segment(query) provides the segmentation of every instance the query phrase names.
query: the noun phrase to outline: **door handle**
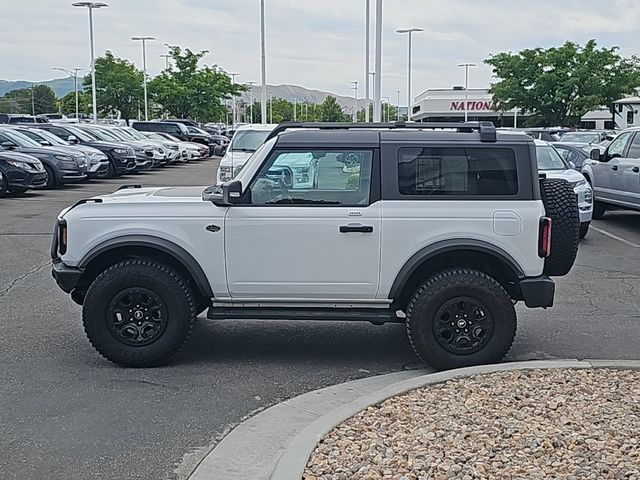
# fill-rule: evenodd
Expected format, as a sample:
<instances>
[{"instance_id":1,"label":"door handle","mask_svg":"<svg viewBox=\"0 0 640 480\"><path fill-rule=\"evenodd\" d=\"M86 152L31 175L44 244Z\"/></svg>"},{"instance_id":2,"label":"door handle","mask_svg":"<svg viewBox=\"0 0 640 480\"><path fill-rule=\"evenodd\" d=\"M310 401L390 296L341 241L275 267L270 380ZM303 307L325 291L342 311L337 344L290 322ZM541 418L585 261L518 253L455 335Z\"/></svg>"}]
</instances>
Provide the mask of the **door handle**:
<instances>
[{"instance_id":1,"label":"door handle","mask_svg":"<svg viewBox=\"0 0 640 480\"><path fill-rule=\"evenodd\" d=\"M640 167L636 166L637 167L633 167L632 170L635 174L636 173L640 172Z\"/></svg>"},{"instance_id":2,"label":"door handle","mask_svg":"<svg viewBox=\"0 0 640 480\"><path fill-rule=\"evenodd\" d=\"M343 225L339 227L340 233L373 233L373 226L362 225L358 224L350 224L348 225Z\"/></svg>"},{"instance_id":3,"label":"door handle","mask_svg":"<svg viewBox=\"0 0 640 480\"><path fill-rule=\"evenodd\" d=\"M617 165L613 165L612 167L611 165L611 169L615 171L619 170L618 169L618 166Z\"/></svg>"}]
</instances>

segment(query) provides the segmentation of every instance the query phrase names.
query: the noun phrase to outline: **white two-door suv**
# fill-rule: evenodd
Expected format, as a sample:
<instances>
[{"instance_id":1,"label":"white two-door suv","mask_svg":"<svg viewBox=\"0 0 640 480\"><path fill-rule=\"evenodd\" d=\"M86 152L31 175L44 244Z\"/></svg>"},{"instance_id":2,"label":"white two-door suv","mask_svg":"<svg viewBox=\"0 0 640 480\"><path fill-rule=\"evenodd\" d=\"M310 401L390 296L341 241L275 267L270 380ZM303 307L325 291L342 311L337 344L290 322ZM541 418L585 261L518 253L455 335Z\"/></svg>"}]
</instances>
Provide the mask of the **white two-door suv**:
<instances>
[{"instance_id":1,"label":"white two-door suv","mask_svg":"<svg viewBox=\"0 0 640 480\"><path fill-rule=\"evenodd\" d=\"M499 361L508 352L516 332L515 302L522 301L529 307L552 307L555 287L551 277L568 273L577 254L579 223L575 188L563 180L542 178L537 169L535 144L529 136L497 133L491 123L445 124L284 124L273 130L234 180L212 187L123 188L113 193L84 200L59 213L52 246L53 274L59 286L83 307L83 323L91 344L107 359L126 366L152 366L166 363L186 342L199 313L207 310L209 319L363 320L378 324L393 322L405 323L413 347L423 360L439 369ZM296 166L301 154L316 161L317 180L299 188L290 188L281 170ZM345 170L344 158L354 158Z\"/></svg>"}]
</instances>

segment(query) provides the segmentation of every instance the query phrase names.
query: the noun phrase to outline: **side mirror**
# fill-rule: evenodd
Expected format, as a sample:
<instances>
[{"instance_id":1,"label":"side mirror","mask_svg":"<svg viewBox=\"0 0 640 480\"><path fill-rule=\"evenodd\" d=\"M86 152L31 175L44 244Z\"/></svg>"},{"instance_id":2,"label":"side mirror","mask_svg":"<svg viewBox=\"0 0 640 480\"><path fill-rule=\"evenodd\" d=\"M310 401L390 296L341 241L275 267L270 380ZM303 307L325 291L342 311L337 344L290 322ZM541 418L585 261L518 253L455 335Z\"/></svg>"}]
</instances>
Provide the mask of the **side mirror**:
<instances>
[{"instance_id":1,"label":"side mirror","mask_svg":"<svg viewBox=\"0 0 640 480\"><path fill-rule=\"evenodd\" d=\"M10 141L5 141L0 144L3 150L13 150L16 146L16 144Z\"/></svg>"},{"instance_id":2,"label":"side mirror","mask_svg":"<svg viewBox=\"0 0 640 480\"><path fill-rule=\"evenodd\" d=\"M575 170L576 169L576 165L573 161L569 161L569 164L570 168Z\"/></svg>"},{"instance_id":3,"label":"side mirror","mask_svg":"<svg viewBox=\"0 0 640 480\"><path fill-rule=\"evenodd\" d=\"M211 201L214 205L222 207L229 206L239 203L242 192L242 186L241 182L237 180L233 180L222 185L208 187L203 191L202 196L203 201Z\"/></svg>"},{"instance_id":4,"label":"side mirror","mask_svg":"<svg viewBox=\"0 0 640 480\"><path fill-rule=\"evenodd\" d=\"M601 153L600 149L596 148L597 149L592 149L590 152L590 159L597 161L601 161Z\"/></svg>"},{"instance_id":5,"label":"side mirror","mask_svg":"<svg viewBox=\"0 0 640 480\"><path fill-rule=\"evenodd\" d=\"M39 143L40 145L45 146L51 146L50 142L49 142L46 140L40 140Z\"/></svg>"},{"instance_id":6,"label":"side mirror","mask_svg":"<svg viewBox=\"0 0 640 480\"><path fill-rule=\"evenodd\" d=\"M68 135L67 141L72 144L76 144L80 142L79 141L74 135L70 135L69 137Z\"/></svg>"}]
</instances>

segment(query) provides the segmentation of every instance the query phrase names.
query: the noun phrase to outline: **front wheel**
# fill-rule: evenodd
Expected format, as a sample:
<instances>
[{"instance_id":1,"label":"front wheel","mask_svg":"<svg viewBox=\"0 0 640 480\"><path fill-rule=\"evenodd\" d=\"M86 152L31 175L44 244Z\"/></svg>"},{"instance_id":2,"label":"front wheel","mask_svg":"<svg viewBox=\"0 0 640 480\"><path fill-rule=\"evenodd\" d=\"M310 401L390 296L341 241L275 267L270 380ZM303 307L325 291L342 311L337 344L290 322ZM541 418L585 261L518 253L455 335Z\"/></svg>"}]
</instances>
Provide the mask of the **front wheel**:
<instances>
[{"instance_id":1,"label":"front wheel","mask_svg":"<svg viewBox=\"0 0 640 480\"><path fill-rule=\"evenodd\" d=\"M47 165L44 165L44 168L46 177L45 186L44 188L49 189L54 189L58 187L58 183L56 179L55 174L52 168Z\"/></svg>"},{"instance_id":2,"label":"front wheel","mask_svg":"<svg viewBox=\"0 0 640 480\"><path fill-rule=\"evenodd\" d=\"M589 230L590 224L590 222L582 222L580 225L580 231L579 235L581 239L585 238L587 235Z\"/></svg>"},{"instance_id":3,"label":"front wheel","mask_svg":"<svg viewBox=\"0 0 640 480\"><path fill-rule=\"evenodd\" d=\"M502 286L493 278L480 271L463 269L455 269L441 272L433 276L418 288L410 300L406 313L406 326L409 339L417 355L428 364L439 370L459 368L473 365L497 363L504 357L509 350L515 337L517 323L515 309L509 296Z\"/></svg>"},{"instance_id":4,"label":"front wheel","mask_svg":"<svg viewBox=\"0 0 640 480\"><path fill-rule=\"evenodd\" d=\"M83 304L83 320L85 331L91 343L102 356L119 365L131 367L150 367L165 364L181 349L190 335L196 319L196 303L186 280L172 268L157 261L147 259L124 260L108 268L95 279L86 293Z\"/></svg>"}]
</instances>

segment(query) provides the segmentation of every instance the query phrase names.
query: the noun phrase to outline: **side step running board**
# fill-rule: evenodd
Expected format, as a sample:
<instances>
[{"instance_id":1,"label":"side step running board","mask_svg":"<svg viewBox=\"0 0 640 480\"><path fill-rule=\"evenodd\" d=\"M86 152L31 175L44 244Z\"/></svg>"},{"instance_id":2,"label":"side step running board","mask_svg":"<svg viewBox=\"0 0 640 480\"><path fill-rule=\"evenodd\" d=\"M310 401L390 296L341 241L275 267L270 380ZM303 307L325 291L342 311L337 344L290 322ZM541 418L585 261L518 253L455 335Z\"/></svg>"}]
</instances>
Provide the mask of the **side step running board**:
<instances>
[{"instance_id":1,"label":"side step running board","mask_svg":"<svg viewBox=\"0 0 640 480\"><path fill-rule=\"evenodd\" d=\"M325 308L314 308L302 307L298 308L254 307L210 307L206 316L210 319L219 320L230 319L263 320L318 320L341 321L366 321L376 324L382 324L390 322L402 323L405 319L399 319L392 310L376 308L351 308L347 309Z\"/></svg>"}]
</instances>

